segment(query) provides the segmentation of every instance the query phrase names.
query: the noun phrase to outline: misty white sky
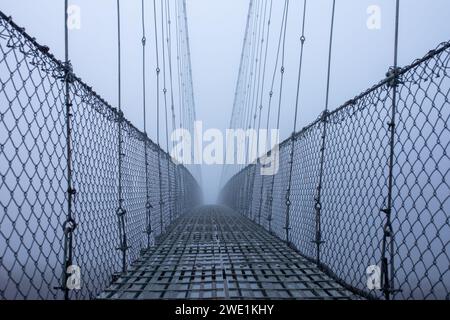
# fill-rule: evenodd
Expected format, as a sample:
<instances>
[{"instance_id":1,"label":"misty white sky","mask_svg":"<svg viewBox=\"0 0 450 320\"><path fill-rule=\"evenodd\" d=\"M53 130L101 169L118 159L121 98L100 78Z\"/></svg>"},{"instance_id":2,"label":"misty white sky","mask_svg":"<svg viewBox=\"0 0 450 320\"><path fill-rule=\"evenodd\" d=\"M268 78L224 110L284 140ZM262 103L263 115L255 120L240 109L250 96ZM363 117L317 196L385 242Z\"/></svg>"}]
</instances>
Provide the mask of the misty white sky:
<instances>
[{"instance_id":1,"label":"misty white sky","mask_svg":"<svg viewBox=\"0 0 450 320\"><path fill-rule=\"evenodd\" d=\"M187 0L195 94L198 119L203 121L206 128L226 129L230 119L248 7L248 0ZM333 64L332 68L330 105L333 109L381 79L393 62L394 0L337 0ZM115 107L117 103L116 82L116 0L72 0L70 3L81 7L82 29L70 32L71 58L75 72ZM314 120L324 108L324 100L328 38L331 6L332 0L309 0L306 35L303 82L300 101L299 128ZM400 65L404 65L423 55L441 42L450 40L450 0L401 0ZM142 128L141 103L141 37L140 0L122 0L123 45L123 106L125 114L137 127ZM51 0L0 0L0 8L6 15L11 15L16 23L23 27L42 44L48 45L59 60L63 57L63 1ZM286 63L286 87L283 101L281 135L283 140L292 131L299 46L299 38L302 0L291 0L288 24L288 35ZM202 167L205 197L208 202L214 201L217 193L221 170L220 166ZM369 5L379 5L382 10L381 30L370 30L366 27L367 9ZM154 61L150 47L148 61L148 96L154 95ZM278 30L283 0L274 0L273 30ZM155 105L149 105L148 123L153 127L149 130L150 137L155 137L155 120L151 112ZM151 1L147 1L149 6L146 15L149 28L152 22Z\"/></svg>"}]
</instances>

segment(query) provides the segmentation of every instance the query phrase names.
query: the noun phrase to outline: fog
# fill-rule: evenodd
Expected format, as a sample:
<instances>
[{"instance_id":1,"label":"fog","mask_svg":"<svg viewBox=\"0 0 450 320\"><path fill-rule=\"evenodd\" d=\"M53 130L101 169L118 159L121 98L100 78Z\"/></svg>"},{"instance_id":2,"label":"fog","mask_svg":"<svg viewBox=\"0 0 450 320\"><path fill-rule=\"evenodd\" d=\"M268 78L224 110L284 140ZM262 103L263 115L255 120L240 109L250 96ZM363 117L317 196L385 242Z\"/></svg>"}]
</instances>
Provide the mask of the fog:
<instances>
[{"instance_id":1,"label":"fog","mask_svg":"<svg viewBox=\"0 0 450 320\"><path fill-rule=\"evenodd\" d=\"M247 0L188 0L187 4L197 118L202 121L205 128L227 129L231 114L243 40L248 4ZM383 78L393 61L394 0L348 0L337 2L334 48L331 79L330 108L333 109ZM70 31L70 56L75 72L113 106L117 105L116 7L115 0L75 0L69 2L81 7L81 29ZM331 6L331 0L308 1L308 9L302 95L300 99L299 128L315 120L325 105L326 65ZM425 1L421 0L401 1L400 41L399 64L406 65L450 38L446 25L450 19L450 3L446 0ZM125 116L139 128L144 128L141 112L141 39L140 0L128 0L121 3L122 11L123 107ZM22 26L42 44L48 45L57 58L63 59L63 1L47 0L0 0L0 10L12 16L17 24ZM281 139L285 138L292 132L299 44L302 1L291 1L288 22L285 83L281 121ZM202 179L206 202L215 202L218 193L222 166L202 166ZM155 96L154 55L151 45L148 54L148 95L150 100L148 116L149 136L156 141L155 105L151 99ZM367 7L375 4L381 7L381 30L368 30L366 23L368 18ZM274 0L273 30L278 30L282 9L282 0ZM147 5L146 15L149 35L153 32L151 28L152 16L151 6ZM275 49L273 41L268 48L272 53ZM152 36L147 36L149 44L153 40Z\"/></svg>"}]
</instances>

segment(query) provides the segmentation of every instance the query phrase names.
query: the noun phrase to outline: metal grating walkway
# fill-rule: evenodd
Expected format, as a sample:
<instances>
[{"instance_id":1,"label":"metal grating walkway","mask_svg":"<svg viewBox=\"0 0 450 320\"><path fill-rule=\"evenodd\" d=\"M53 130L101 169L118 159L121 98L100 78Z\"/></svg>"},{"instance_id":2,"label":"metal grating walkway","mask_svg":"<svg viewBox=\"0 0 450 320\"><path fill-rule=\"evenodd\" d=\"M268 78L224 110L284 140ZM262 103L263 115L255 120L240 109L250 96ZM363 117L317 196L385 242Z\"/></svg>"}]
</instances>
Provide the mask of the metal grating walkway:
<instances>
[{"instance_id":1,"label":"metal grating walkway","mask_svg":"<svg viewBox=\"0 0 450 320\"><path fill-rule=\"evenodd\" d=\"M248 219L225 207L215 206L206 206L178 219L158 245L147 251L130 267L128 272L117 280L98 297L102 299L350 299L354 296L322 272L313 264L299 255L282 241Z\"/></svg>"}]
</instances>

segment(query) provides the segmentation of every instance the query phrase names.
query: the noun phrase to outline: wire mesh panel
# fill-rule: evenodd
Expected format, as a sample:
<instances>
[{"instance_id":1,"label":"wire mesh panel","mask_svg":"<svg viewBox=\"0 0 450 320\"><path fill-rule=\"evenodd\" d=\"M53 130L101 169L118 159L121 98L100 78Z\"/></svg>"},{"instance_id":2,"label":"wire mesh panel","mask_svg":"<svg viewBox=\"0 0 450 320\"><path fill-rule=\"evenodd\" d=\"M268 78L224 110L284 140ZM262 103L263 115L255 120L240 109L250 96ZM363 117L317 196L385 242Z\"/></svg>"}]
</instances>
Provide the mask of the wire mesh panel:
<instances>
[{"instance_id":1,"label":"wire mesh panel","mask_svg":"<svg viewBox=\"0 0 450 320\"><path fill-rule=\"evenodd\" d=\"M0 297L11 299L32 298L56 298L61 295L52 288L57 286L62 272L62 246L63 232L61 226L66 214L66 194L67 184L65 170L66 155L65 150L66 141L63 98L60 93L64 89L60 77L61 66L45 53L45 48L38 48L19 31L11 26L7 18L2 16L0 20L0 215Z\"/></svg>"},{"instance_id":2,"label":"wire mesh panel","mask_svg":"<svg viewBox=\"0 0 450 320\"><path fill-rule=\"evenodd\" d=\"M72 234L72 265L80 268L81 288L69 292L68 297L84 299L96 297L125 268L140 256L142 249L148 249L173 221L174 208L179 208L181 214L198 204L201 198L198 184L186 168L173 162L169 155L157 146L82 81L73 74L70 68L49 55L47 48L40 45L0 11L0 274L0 299L62 299L68 290L65 254L67 247L67 232ZM74 199L71 219L67 219L69 194ZM119 181L122 188L123 210L119 210ZM72 187L68 182L68 157L72 171ZM69 105L65 100L65 83L69 84ZM157 224L163 220L163 229ZM67 157L69 145L71 156ZM120 224L123 215L124 227ZM150 200L147 204L147 190ZM68 122L71 130L67 131Z\"/></svg>"},{"instance_id":3,"label":"wire mesh panel","mask_svg":"<svg viewBox=\"0 0 450 320\"><path fill-rule=\"evenodd\" d=\"M332 112L326 112L318 120L295 135L292 183L289 195L286 189L288 177L284 168L290 164L286 156L290 152L291 138L282 143L280 149L280 171L274 178L274 190L264 187L266 204L263 211L273 208L274 231L280 238L285 239L281 221L286 218L286 208L283 204L283 197L287 195L290 205L289 242L306 257L312 259L331 275L359 294L374 298L421 299L450 299L450 224L449 220L450 204L450 131L449 127L450 109L450 77L449 73L450 43L446 42L409 66L388 72L386 79ZM232 178L222 191L222 202L236 209L236 181L247 174L249 166ZM270 230L273 226L261 220L261 225ZM389 195L394 200L389 208ZM370 282L378 276L379 282ZM393 168L389 165L392 156ZM389 183L392 177L392 189Z\"/></svg>"},{"instance_id":4,"label":"wire mesh panel","mask_svg":"<svg viewBox=\"0 0 450 320\"><path fill-rule=\"evenodd\" d=\"M314 173L319 172L320 154L320 140L323 129L322 123L317 124L304 129L295 136L294 149L294 154L295 158L302 159L302 161L293 161L293 171L291 193L291 236L291 242L306 256L313 259L316 255L315 246L312 240L315 239L316 227L315 201L318 183L318 175Z\"/></svg>"},{"instance_id":5,"label":"wire mesh panel","mask_svg":"<svg viewBox=\"0 0 450 320\"><path fill-rule=\"evenodd\" d=\"M372 265L376 265L381 258L381 250L380 245L383 235L383 217L380 211L384 206L387 189L388 172L387 167L389 155L385 147L389 145L388 124L390 120L390 111L392 104L389 87L381 87L356 100L354 104L330 114L328 118L327 127L322 206L322 232L325 243L322 247L322 262L337 274L345 281L362 290L367 289L366 268Z\"/></svg>"},{"instance_id":6,"label":"wire mesh panel","mask_svg":"<svg viewBox=\"0 0 450 320\"><path fill-rule=\"evenodd\" d=\"M277 174L273 178L269 183L273 183L272 199L273 199L269 214L272 216L271 229L276 235L282 239L286 239L286 193L288 181L289 169L289 164L291 148L291 143L286 143L280 147L279 156L279 169Z\"/></svg>"},{"instance_id":7,"label":"wire mesh panel","mask_svg":"<svg viewBox=\"0 0 450 320\"><path fill-rule=\"evenodd\" d=\"M398 298L450 298L450 225L449 221L450 211L450 130L449 126L450 112L450 51L448 43L444 43L436 50L429 53L423 61L418 61L414 66L403 73L399 80L398 116L395 151L395 181L394 188L396 196L394 204L395 215L394 220L396 249L395 264L395 278L397 285L403 291L395 293Z\"/></svg>"},{"instance_id":8,"label":"wire mesh panel","mask_svg":"<svg viewBox=\"0 0 450 320\"><path fill-rule=\"evenodd\" d=\"M85 297L89 297L90 292L97 290L110 281L112 274L119 270L120 259L116 249L118 245L118 233L116 212L118 200L117 186L118 166L118 127L117 114L104 102L99 98L95 96L79 82L75 82L73 87L73 116L74 138L72 138L74 182L77 192L75 197L74 218L78 225L74 233L74 242L79 248L74 251L74 263L83 267L82 274L83 289L76 294ZM98 111L93 113L93 109Z\"/></svg>"}]
</instances>

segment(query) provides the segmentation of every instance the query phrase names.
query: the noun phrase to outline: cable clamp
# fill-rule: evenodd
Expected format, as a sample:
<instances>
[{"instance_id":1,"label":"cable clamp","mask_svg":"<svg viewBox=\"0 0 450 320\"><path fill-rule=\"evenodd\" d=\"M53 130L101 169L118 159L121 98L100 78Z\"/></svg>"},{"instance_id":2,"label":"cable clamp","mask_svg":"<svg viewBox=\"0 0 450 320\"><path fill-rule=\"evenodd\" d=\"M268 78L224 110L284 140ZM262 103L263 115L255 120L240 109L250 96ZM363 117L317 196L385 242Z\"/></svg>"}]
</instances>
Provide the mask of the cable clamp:
<instances>
[{"instance_id":1,"label":"cable clamp","mask_svg":"<svg viewBox=\"0 0 450 320\"><path fill-rule=\"evenodd\" d=\"M73 218L68 218L63 224L63 226L64 234L68 234L73 233L77 226L77 224Z\"/></svg>"},{"instance_id":2,"label":"cable clamp","mask_svg":"<svg viewBox=\"0 0 450 320\"><path fill-rule=\"evenodd\" d=\"M122 217L125 216L126 212L126 210L121 207L120 207L116 210L116 214L118 217Z\"/></svg>"},{"instance_id":3,"label":"cable clamp","mask_svg":"<svg viewBox=\"0 0 450 320\"><path fill-rule=\"evenodd\" d=\"M318 212L319 211L322 209L322 206L320 202L321 201L317 201L316 199L315 208Z\"/></svg>"},{"instance_id":4,"label":"cable clamp","mask_svg":"<svg viewBox=\"0 0 450 320\"><path fill-rule=\"evenodd\" d=\"M402 83L400 79L400 75L402 71L402 68L398 67L390 67L387 73L386 72L386 76L388 79L388 86L391 87L396 87L400 84Z\"/></svg>"},{"instance_id":5,"label":"cable clamp","mask_svg":"<svg viewBox=\"0 0 450 320\"><path fill-rule=\"evenodd\" d=\"M76 195L77 192L76 189L69 187L67 190L67 192L68 194L73 196Z\"/></svg>"}]
</instances>

